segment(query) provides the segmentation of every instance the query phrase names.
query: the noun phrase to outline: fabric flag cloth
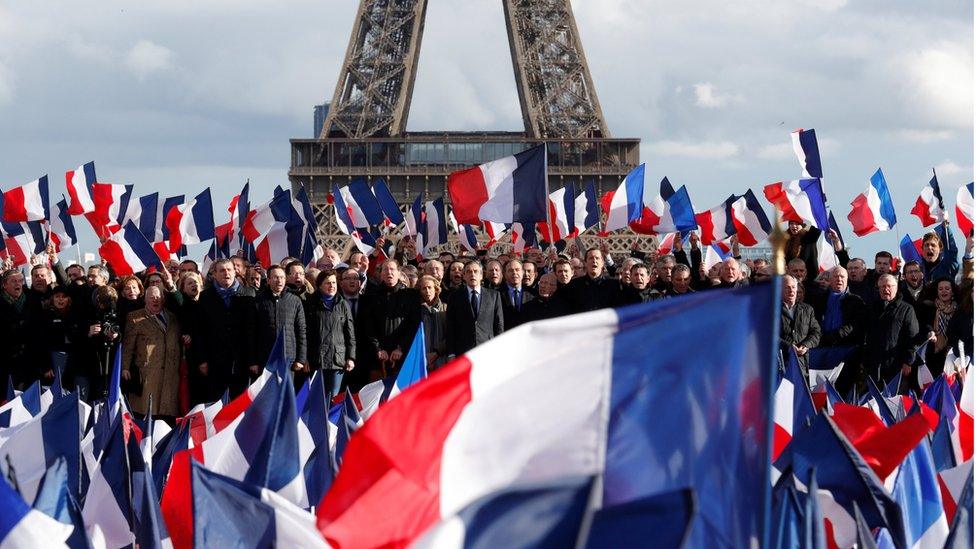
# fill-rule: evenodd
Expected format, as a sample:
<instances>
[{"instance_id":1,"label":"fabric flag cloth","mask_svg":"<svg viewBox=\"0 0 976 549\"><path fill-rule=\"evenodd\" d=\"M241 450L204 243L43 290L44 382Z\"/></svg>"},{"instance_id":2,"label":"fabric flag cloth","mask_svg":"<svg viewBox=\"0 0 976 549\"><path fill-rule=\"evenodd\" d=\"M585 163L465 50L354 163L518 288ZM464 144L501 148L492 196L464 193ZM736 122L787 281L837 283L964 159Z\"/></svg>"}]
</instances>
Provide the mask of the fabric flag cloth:
<instances>
[{"instance_id":1,"label":"fabric flag cloth","mask_svg":"<svg viewBox=\"0 0 976 549\"><path fill-rule=\"evenodd\" d=\"M813 178L822 179L823 175L819 150L815 130L813 129L805 130L801 128L790 133L794 151L800 164L803 178Z\"/></svg>"},{"instance_id":2,"label":"fabric flag cloth","mask_svg":"<svg viewBox=\"0 0 976 549\"><path fill-rule=\"evenodd\" d=\"M825 197L820 179L802 179L785 182L779 182L766 185L763 190L765 198L771 203L778 206L785 221L791 221L799 223L806 223L825 231L829 229L828 211Z\"/></svg>"},{"instance_id":3,"label":"fabric flag cloth","mask_svg":"<svg viewBox=\"0 0 976 549\"><path fill-rule=\"evenodd\" d=\"M157 210L155 226L155 237L151 241L155 243L168 242L170 237L169 233L170 231L165 222L171 210L185 203L185 195L179 195L177 196L169 197L164 200L157 202Z\"/></svg>"},{"instance_id":4,"label":"fabric flag cloth","mask_svg":"<svg viewBox=\"0 0 976 549\"><path fill-rule=\"evenodd\" d=\"M526 249L534 247L538 245L537 236L535 230L535 224L527 225L524 228L521 223L514 223L511 225L512 245L513 252L520 258Z\"/></svg>"},{"instance_id":5,"label":"fabric flag cloth","mask_svg":"<svg viewBox=\"0 0 976 549\"><path fill-rule=\"evenodd\" d=\"M731 246L729 239L707 245L703 259L703 263L706 273L715 265L723 262L732 257Z\"/></svg>"},{"instance_id":6,"label":"fabric flag cloth","mask_svg":"<svg viewBox=\"0 0 976 549\"><path fill-rule=\"evenodd\" d=\"M92 186L97 182L96 178L94 162L89 162L73 170L66 171L66 189L70 198L69 215L79 215L95 211L95 205L92 190Z\"/></svg>"},{"instance_id":7,"label":"fabric flag cloth","mask_svg":"<svg viewBox=\"0 0 976 549\"><path fill-rule=\"evenodd\" d=\"M765 240L771 231L771 224L765 212L751 189L744 194L738 197L732 202L730 210L740 245L749 247L754 246Z\"/></svg>"},{"instance_id":8,"label":"fabric flag cloth","mask_svg":"<svg viewBox=\"0 0 976 549\"><path fill-rule=\"evenodd\" d=\"M361 407L361 414L364 420L369 418L382 405L399 394L411 385L427 378L427 355L422 322L413 340L399 372L392 382L388 379L372 382L363 387L358 394Z\"/></svg>"},{"instance_id":9,"label":"fabric flag cloth","mask_svg":"<svg viewBox=\"0 0 976 549\"><path fill-rule=\"evenodd\" d=\"M257 262L266 268L278 263L291 255L290 252L286 224L282 222L275 222L267 232L259 236L253 243L255 253Z\"/></svg>"},{"instance_id":10,"label":"fabric flag cloth","mask_svg":"<svg viewBox=\"0 0 976 549\"><path fill-rule=\"evenodd\" d=\"M73 531L65 543L72 549L89 549L90 543L86 534L80 506L74 493L71 489L69 481L67 460L59 458L46 471L39 490L32 505L33 509L39 511L65 525L72 527Z\"/></svg>"},{"instance_id":11,"label":"fabric flag cloth","mask_svg":"<svg viewBox=\"0 0 976 549\"><path fill-rule=\"evenodd\" d=\"M772 460L777 459L792 438L793 434L801 431L816 414L816 410L804 375L801 369L795 352L790 348L785 365L785 374L779 379L779 383L775 393L775 408L773 449Z\"/></svg>"},{"instance_id":12,"label":"fabric flag cloth","mask_svg":"<svg viewBox=\"0 0 976 549\"><path fill-rule=\"evenodd\" d=\"M230 214L230 229L228 233L230 244L229 254L236 254L243 248L245 241L243 230L243 223L247 218L250 210L249 189L249 181L245 183L240 193L233 198L229 206L228 210Z\"/></svg>"},{"instance_id":13,"label":"fabric flag cloth","mask_svg":"<svg viewBox=\"0 0 976 549\"><path fill-rule=\"evenodd\" d=\"M569 479L550 485L535 487L519 487L490 494L470 504L453 516L444 519L425 533L411 546L418 549L435 549L453 547L574 547L579 536L592 486L592 478Z\"/></svg>"},{"instance_id":14,"label":"fabric flag cloth","mask_svg":"<svg viewBox=\"0 0 976 549\"><path fill-rule=\"evenodd\" d=\"M933 174L931 179L927 185L922 189L910 214L917 216L924 228L937 223L941 223L947 219L944 202L935 172L933 168Z\"/></svg>"},{"instance_id":15,"label":"fabric flag cloth","mask_svg":"<svg viewBox=\"0 0 976 549\"><path fill-rule=\"evenodd\" d=\"M886 231L892 229L897 221L895 211L883 173L879 168L871 178L869 186L851 202L852 209L848 216L855 232L859 237L878 231Z\"/></svg>"},{"instance_id":16,"label":"fabric flag cloth","mask_svg":"<svg viewBox=\"0 0 976 549\"><path fill-rule=\"evenodd\" d=\"M356 179L340 190L346 206L355 227L360 228L374 227L383 224L385 218L384 213L368 184L362 179Z\"/></svg>"},{"instance_id":17,"label":"fabric flag cloth","mask_svg":"<svg viewBox=\"0 0 976 549\"><path fill-rule=\"evenodd\" d=\"M55 246L56 251L60 251L77 243L77 236L73 221L68 212L67 200L62 195L62 200L56 204L57 209L57 213L50 221L50 240Z\"/></svg>"},{"instance_id":18,"label":"fabric flag cloth","mask_svg":"<svg viewBox=\"0 0 976 549\"><path fill-rule=\"evenodd\" d=\"M97 235L101 238L106 238L110 235L120 230L123 225L122 221L132 194L133 185L126 185L103 183L94 183L91 188L94 210L84 214Z\"/></svg>"},{"instance_id":19,"label":"fabric flag cloth","mask_svg":"<svg viewBox=\"0 0 976 549\"><path fill-rule=\"evenodd\" d=\"M89 534L97 526L105 537L106 547L123 547L132 543L134 514L133 509L133 493L131 489L131 474L142 460L136 438L130 435L120 417L110 426L111 432L104 449L98 459L98 465L92 473L82 512L83 519Z\"/></svg>"},{"instance_id":20,"label":"fabric flag cloth","mask_svg":"<svg viewBox=\"0 0 976 549\"><path fill-rule=\"evenodd\" d=\"M11 487L6 478L0 478L0 538L0 548L23 549L38 547L52 548L67 547L65 543L73 531L73 526L63 524L41 512L30 508L21 496Z\"/></svg>"},{"instance_id":21,"label":"fabric flag cloth","mask_svg":"<svg viewBox=\"0 0 976 549\"><path fill-rule=\"evenodd\" d=\"M299 415L298 431L299 435L299 451L309 504L319 502L331 485L334 475L332 464L332 453L338 432L337 425L330 421L328 404L326 400L329 388L325 386L324 376L319 372L315 372L310 382L303 387L304 397L300 400L296 396L296 405Z\"/></svg>"},{"instance_id":22,"label":"fabric flag cloth","mask_svg":"<svg viewBox=\"0 0 976 549\"><path fill-rule=\"evenodd\" d=\"M949 533L949 526L942 503L937 475L928 441L923 439L906 457L899 470L891 494L901 507L903 524L909 546L922 548L933 547L942 547Z\"/></svg>"},{"instance_id":23,"label":"fabric flag cloth","mask_svg":"<svg viewBox=\"0 0 976 549\"><path fill-rule=\"evenodd\" d=\"M426 230L423 241L423 247L422 254L426 254L428 250L438 245L447 244L447 219L445 213L444 197L439 197L431 201L427 201L424 210L424 225Z\"/></svg>"},{"instance_id":24,"label":"fabric flag cloth","mask_svg":"<svg viewBox=\"0 0 976 549\"><path fill-rule=\"evenodd\" d=\"M185 546L198 547L236 547L244 544L249 547L278 547L327 548L326 543L316 531L313 516L270 490L207 470L204 466L193 461L190 473L192 489L192 537Z\"/></svg>"},{"instance_id":25,"label":"fabric flag cloth","mask_svg":"<svg viewBox=\"0 0 976 549\"><path fill-rule=\"evenodd\" d=\"M548 187L547 148L542 144L513 155L450 174L446 183L455 215L461 224L479 224L485 221L504 223L522 222L532 224L546 220Z\"/></svg>"},{"instance_id":26,"label":"fabric flag cloth","mask_svg":"<svg viewBox=\"0 0 976 549\"><path fill-rule=\"evenodd\" d=\"M604 231L608 233L627 227L631 223L640 220L644 207L643 201L644 187L645 164L642 163L631 171L618 186L613 193L609 206Z\"/></svg>"},{"instance_id":27,"label":"fabric flag cloth","mask_svg":"<svg viewBox=\"0 0 976 549\"><path fill-rule=\"evenodd\" d=\"M576 198L574 204L575 210L574 215L575 227L576 231L574 235L578 236L587 230L597 225L600 219L600 211L594 183L590 181L584 187L582 191Z\"/></svg>"},{"instance_id":28,"label":"fabric flag cloth","mask_svg":"<svg viewBox=\"0 0 976 549\"><path fill-rule=\"evenodd\" d=\"M660 183L660 191L657 195L651 196L651 187L645 185L644 191L643 208L640 220L630 224L631 229L640 234L663 234L671 232L686 232L698 228L694 216L694 210L687 189L683 186L675 191L666 176Z\"/></svg>"},{"instance_id":29,"label":"fabric flag cloth","mask_svg":"<svg viewBox=\"0 0 976 549\"><path fill-rule=\"evenodd\" d=\"M373 182L372 189L374 196L382 211L385 218L385 222L392 227L396 227L400 225L404 222L404 218L394 197L388 187L386 183L382 178L378 178Z\"/></svg>"},{"instance_id":30,"label":"fabric flag cloth","mask_svg":"<svg viewBox=\"0 0 976 549\"><path fill-rule=\"evenodd\" d=\"M956 216L957 224L964 235L972 235L974 226L974 183L972 182L959 188L956 199Z\"/></svg>"},{"instance_id":31,"label":"fabric flag cloth","mask_svg":"<svg viewBox=\"0 0 976 549\"><path fill-rule=\"evenodd\" d=\"M701 231L701 240L702 244L707 245L724 240L735 234L736 230L731 211L732 203L736 201L736 196L732 195L722 203L705 212L696 213L695 217L698 225Z\"/></svg>"},{"instance_id":32,"label":"fabric flag cloth","mask_svg":"<svg viewBox=\"0 0 976 549\"><path fill-rule=\"evenodd\" d=\"M778 285L762 284L746 288L587 313L520 326L463 355L414 388L383 406L351 439L342 470L317 511L319 528L332 546L400 546L408 544L430 526L495 491L572 476L602 475L601 507L619 505L690 487L703 505L692 526L692 546L761 544L764 502L768 488L773 359L779 309ZM688 354L667 342L697 337L702 333L711 333L711 344L698 350L695 368L685 368ZM498 410L515 409L533 421L508 421ZM655 421L662 409L669 410L669 422ZM403 433L423 433L416 437L404 437ZM659 383L665 372L669 383Z\"/></svg>"},{"instance_id":33,"label":"fabric flag cloth","mask_svg":"<svg viewBox=\"0 0 976 549\"><path fill-rule=\"evenodd\" d=\"M344 193L337 185L333 185L332 197L336 216L337 227L344 233L350 236L358 249L367 256L372 254L375 248L376 242L368 230L364 230L360 231L353 219L352 215L353 209L346 204L346 196L349 192Z\"/></svg>"},{"instance_id":34,"label":"fabric flag cloth","mask_svg":"<svg viewBox=\"0 0 976 549\"><path fill-rule=\"evenodd\" d=\"M176 252L185 244L197 244L215 238L215 227L210 189L208 187L188 203L177 207L170 210L165 221L169 231L169 244L171 252Z\"/></svg>"},{"instance_id":35,"label":"fabric flag cloth","mask_svg":"<svg viewBox=\"0 0 976 549\"><path fill-rule=\"evenodd\" d=\"M538 225L539 231L546 242L553 243L576 235L575 212L575 189L571 183L550 193L548 202L549 212L549 218L548 223L542 221Z\"/></svg>"},{"instance_id":36,"label":"fabric flag cloth","mask_svg":"<svg viewBox=\"0 0 976 549\"><path fill-rule=\"evenodd\" d=\"M904 262L914 261L923 266L923 258L921 254L921 239L913 241L910 236L906 234L903 237L900 242L899 248L901 257Z\"/></svg>"},{"instance_id":37,"label":"fabric flag cloth","mask_svg":"<svg viewBox=\"0 0 976 549\"><path fill-rule=\"evenodd\" d=\"M64 459L71 465L68 469L69 483L73 494L80 498L82 481L80 477L81 457L78 434L84 421L80 416L79 401L75 392L51 404L45 413L19 425L17 429L9 429L0 430L0 469L6 471L9 465L16 471L20 491L28 500L34 500L45 472L59 457Z\"/></svg>"},{"instance_id":38,"label":"fabric flag cloth","mask_svg":"<svg viewBox=\"0 0 976 549\"><path fill-rule=\"evenodd\" d=\"M45 175L25 185L13 188L3 193L4 202L3 217L5 222L18 222L39 221L50 219L49 202L49 192L48 177Z\"/></svg>"},{"instance_id":39,"label":"fabric flag cloth","mask_svg":"<svg viewBox=\"0 0 976 549\"><path fill-rule=\"evenodd\" d=\"M104 242L99 249L100 256L108 261L117 276L127 276L151 267L162 269L163 265L154 249L135 225L130 221L122 230L113 235Z\"/></svg>"},{"instance_id":40,"label":"fabric flag cloth","mask_svg":"<svg viewBox=\"0 0 976 549\"><path fill-rule=\"evenodd\" d=\"M242 233L246 240L253 243L262 235L266 233L277 223L287 223L291 221L292 215L292 206L289 194L282 192L275 195L272 199L250 211L242 223Z\"/></svg>"},{"instance_id":41,"label":"fabric flag cloth","mask_svg":"<svg viewBox=\"0 0 976 549\"><path fill-rule=\"evenodd\" d=\"M451 225L458 237L458 243L472 254L476 253L479 248L477 237L473 227L470 225L458 225L452 210L448 215Z\"/></svg>"},{"instance_id":42,"label":"fabric flag cloth","mask_svg":"<svg viewBox=\"0 0 976 549\"><path fill-rule=\"evenodd\" d=\"M857 535L857 527L854 515L854 505L859 506L868 525L873 528L884 527L889 529L894 539L905 540L900 509L880 480L830 417L819 413L809 427L795 434L790 444L774 464L774 471L793 474L796 481L805 491L806 475L798 473L816 468L820 491L816 494L820 501L820 505L837 547L847 547L853 544Z\"/></svg>"},{"instance_id":43,"label":"fabric flag cloth","mask_svg":"<svg viewBox=\"0 0 976 549\"><path fill-rule=\"evenodd\" d=\"M130 200L121 222L122 225L129 221L133 221L150 243L154 241L156 237L156 232L157 218L159 207L159 192L142 196L137 200Z\"/></svg>"}]
</instances>

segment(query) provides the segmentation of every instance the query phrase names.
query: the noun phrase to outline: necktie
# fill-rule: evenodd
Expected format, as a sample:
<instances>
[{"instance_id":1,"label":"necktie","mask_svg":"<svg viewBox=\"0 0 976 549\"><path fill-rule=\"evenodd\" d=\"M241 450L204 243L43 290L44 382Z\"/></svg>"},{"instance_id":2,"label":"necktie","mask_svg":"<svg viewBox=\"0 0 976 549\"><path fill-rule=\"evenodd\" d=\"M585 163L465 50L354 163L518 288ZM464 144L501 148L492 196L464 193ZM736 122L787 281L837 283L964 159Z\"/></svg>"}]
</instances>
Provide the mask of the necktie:
<instances>
[{"instance_id":1,"label":"necktie","mask_svg":"<svg viewBox=\"0 0 976 549\"><path fill-rule=\"evenodd\" d=\"M471 291L471 307L474 318L478 316L479 309L478 298L478 293L475 291Z\"/></svg>"},{"instance_id":2,"label":"necktie","mask_svg":"<svg viewBox=\"0 0 976 549\"><path fill-rule=\"evenodd\" d=\"M514 306L516 311L520 311L521 305L521 291L518 289L514 289Z\"/></svg>"},{"instance_id":3,"label":"necktie","mask_svg":"<svg viewBox=\"0 0 976 549\"><path fill-rule=\"evenodd\" d=\"M355 318L357 316L358 306L358 298L352 298L351 300L350 298L352 316Z\"/></svg>"},{"instance_id":4,"label":"necktie","mask_svg":"<svg viewBox=\"0 0 976 549\"><path fill-rule=\"evenodd\" d=\"M164 314L162 313L155 315L165 331L166 327L167 329L167 322Z\"/></svg>"}]
</instances>

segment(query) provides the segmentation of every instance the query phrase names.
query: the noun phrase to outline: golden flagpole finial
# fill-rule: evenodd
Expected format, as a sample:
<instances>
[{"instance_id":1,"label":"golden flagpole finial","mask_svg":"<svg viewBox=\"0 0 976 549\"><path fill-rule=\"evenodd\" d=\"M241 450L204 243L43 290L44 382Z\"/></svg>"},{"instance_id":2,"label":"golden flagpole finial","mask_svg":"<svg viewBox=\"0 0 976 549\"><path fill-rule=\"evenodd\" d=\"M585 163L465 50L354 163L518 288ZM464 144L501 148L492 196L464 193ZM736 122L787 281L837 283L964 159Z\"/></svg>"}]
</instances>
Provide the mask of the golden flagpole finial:
<instances>
[{"instance_id":1,"label":"golden flagpole finial","mask_svg":"<svg viewBox=\"0 0 976 549\"><path fill-rule=\"evenodd\" d=\"M787 236L781 226L781 212L778 206L774 205L774 221L772 231L769 237L769 241L772 248L772 253L771 264L773 268L773 274L777 276L781 276L785 274L785 247L787 240Z\"/></svg>"}]
</instances>

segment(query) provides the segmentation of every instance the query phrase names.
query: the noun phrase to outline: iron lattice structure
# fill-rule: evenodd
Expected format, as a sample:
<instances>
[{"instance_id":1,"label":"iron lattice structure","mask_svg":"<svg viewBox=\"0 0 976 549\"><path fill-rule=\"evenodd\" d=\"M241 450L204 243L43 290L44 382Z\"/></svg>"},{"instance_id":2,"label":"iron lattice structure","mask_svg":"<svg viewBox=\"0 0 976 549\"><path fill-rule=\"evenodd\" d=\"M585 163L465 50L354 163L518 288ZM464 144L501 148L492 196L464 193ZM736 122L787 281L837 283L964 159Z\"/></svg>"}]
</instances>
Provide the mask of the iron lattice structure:
<instances>
[{"instance_id":1,"label":"iron lattice structure","mask_svg":"<svg viewBox=\"0 0 976 549\"><path fill-rule=\"evenodd\" d=\"M503 0L516 83L526 132L529 136L545 138L558 137L587 138L610 136L590 75L569 0Z\"/></svg>"},{"instance_id":2,"label":"iron lattice structure","mask_svg":"<svg viewBox=\"0 0 976 549\"><path fill-rule=\"evenodd\" d=\"M294 189L304 185L318 217L320 242L336 249L349 249L349 238L339 232L327 199L331 189L359 178L371 183L382 177L401 205L410 204L420 192L427 200L446 193L447 175L461 169L507 156L540 144L546 144L550 191L572 184L577 190L592 182L600 194L615 187L639 162L639 138L611 138L590 75L569 0L502 0L519 100L523 116L524 132L405 132L416 74L428 0L361 0L330 108L317 139L292 139L289 178ZM637 237L630 232L610 236L612 251L625 252Z\"/></svg>"},{"instance_id":3,"label":"iron lattice structure","mask_svg":"<svg viewBox=\"0 0 976 549\"><path fill-rule=\"evenodd\" d=\"M426 0L361 0L356 19L330 109L322 130L321 138L334 137L358 138L401 135L405 129L414 84L427 4Z\"/></svg>"}]
</instances>

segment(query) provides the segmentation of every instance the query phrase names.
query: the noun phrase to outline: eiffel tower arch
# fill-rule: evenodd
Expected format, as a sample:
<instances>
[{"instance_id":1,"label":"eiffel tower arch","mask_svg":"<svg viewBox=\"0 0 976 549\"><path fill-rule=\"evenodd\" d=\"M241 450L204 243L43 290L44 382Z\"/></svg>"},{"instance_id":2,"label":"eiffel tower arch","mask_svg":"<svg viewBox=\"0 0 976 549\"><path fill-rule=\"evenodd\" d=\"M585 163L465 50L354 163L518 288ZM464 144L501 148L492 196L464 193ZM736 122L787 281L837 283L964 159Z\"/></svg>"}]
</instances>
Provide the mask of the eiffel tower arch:
<instances>
[{"instance_id":1,"label":"eiffel tower arch","mask_svg":"<svg viewBox=\"0 0 976 549\"><path fill-rule=\"evenodd\" d=\"M359 178L371 182L382 177L400 204L410 204L420 191L430 198L446 193L446 178L454 171L507 156L545 142L547 148L550 190L593 182L599 194L612 189L639 163L639 138L611 138L593 83L569 0L502 0L524 131L406 132L406 127L423 35L427 0L360 0L349 42L321 133L315 139L292 139L289 178L294 189L304 184L320 222L319 238L323 245L343 249L349 239L338 231L327 197L334 184L341 186ZM624 252L633 241L633 235L614 235L611 248Z\"/></svg>"}]
</instances>

